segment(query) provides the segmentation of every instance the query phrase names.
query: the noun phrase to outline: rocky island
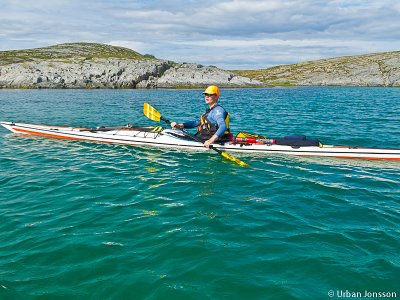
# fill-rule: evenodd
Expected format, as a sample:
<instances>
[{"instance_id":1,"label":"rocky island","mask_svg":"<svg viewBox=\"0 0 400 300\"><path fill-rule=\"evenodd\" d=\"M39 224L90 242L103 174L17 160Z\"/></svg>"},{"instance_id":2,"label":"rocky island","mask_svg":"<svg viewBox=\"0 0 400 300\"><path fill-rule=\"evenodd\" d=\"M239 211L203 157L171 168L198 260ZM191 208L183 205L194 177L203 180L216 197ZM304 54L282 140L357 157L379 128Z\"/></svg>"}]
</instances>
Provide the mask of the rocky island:
<instances>
[{"instance_id":1,"label":"rocky island","mask_svg":"<svg viewBox=\"0 0 400 300\"><path fill-rule=\"evenodd\" d=\"M215 84L222 87L252 87L285 86L366 86L400 87L400 51L334 58L274 67L268 69L227 71L213 66L206 66L190 63L178 63L168 60L158 59L151 55L143 55L135 51L126 48L94 43L70 43L41 48L22 50L0 51L0 88L154 88L202 88L210 84Z\"/></svg>"},{"instance_id":2,"label":"rocky island","mask_svg":"<svg viewBox=\"0 0 400 300\"><path fill-rule=\"evenodd\" d=\"M377 53L355 56L349 56L333 58L288 65L278 66L266 69L256 70L236 71L237 74L261 81L270 85L321 86L364 86L387 87L400 87L400 51Z\"/></svg>"},{"instance_id":3,"label":"rocky island","mask_svg":"<svg viewBox=\"0 0 400 300\"><path fill-rule=\"evenodd\" d=\"M48 47L24 50L0 51L0 88L133 88L188 88L203 87L212 83L224 87L250 87L263 86L261 82L227 71L211 66L205 66L189 63L177 63L167 60L157 59L150 55L142 55L137 52L126 48L94 43L73 43L69 44L62 44Z\"/></svg>"}]
</instances>

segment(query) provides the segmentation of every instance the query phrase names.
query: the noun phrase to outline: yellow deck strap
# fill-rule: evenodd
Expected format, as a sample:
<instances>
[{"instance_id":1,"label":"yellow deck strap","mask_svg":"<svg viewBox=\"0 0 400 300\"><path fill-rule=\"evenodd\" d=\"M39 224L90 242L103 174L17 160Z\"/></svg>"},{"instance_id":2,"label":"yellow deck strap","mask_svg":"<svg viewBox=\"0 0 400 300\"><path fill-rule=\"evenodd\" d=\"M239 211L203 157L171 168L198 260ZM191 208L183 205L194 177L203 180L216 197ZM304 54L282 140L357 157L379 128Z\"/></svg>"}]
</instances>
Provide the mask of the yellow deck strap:
<instances>
[{"instance_id":1,"label":"yellow deck strap","mask_svg":"<svg viewBox=\"0 0 400 300\"><path fill-rule=\"evenodd\" d=\"M155 127L150 131L154 133L158 133L162 131L163 131L164 128L161 126L157 126Z\"/></svg>"}]
</instances>

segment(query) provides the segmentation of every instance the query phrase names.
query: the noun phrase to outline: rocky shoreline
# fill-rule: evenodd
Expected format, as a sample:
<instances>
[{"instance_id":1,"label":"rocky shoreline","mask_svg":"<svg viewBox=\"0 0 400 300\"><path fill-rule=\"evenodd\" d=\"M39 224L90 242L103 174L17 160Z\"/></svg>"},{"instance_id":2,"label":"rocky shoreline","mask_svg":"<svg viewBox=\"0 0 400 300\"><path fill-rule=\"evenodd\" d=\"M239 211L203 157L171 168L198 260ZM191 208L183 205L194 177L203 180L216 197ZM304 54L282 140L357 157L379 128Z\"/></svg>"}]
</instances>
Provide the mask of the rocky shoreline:
<instances>
[{"instance_id":1,"label":"rocky shoreline","mask_svg":"<svg viewBox=\"0 0 400 300\"><path fill-rule=\"evenodd\" d=\"M340 57L307 62L297 64L278 66L261 70L237 71L238 74L262 81L271 85L320 86L348 86L371 87L400 87L400 51L387 52L353 56Z\"/></svg>"},{"instance_id":2,"label":"rocky shoreline","mask_svg":"<svg viewBox=\"0 0 400 300\"><path fill-rule=\"evenodd\" d=\"M228 71L212 66L206 66L190 63L178 63L166 60L158 59L150 55L142 55L130 49L102 44L90 43L72 43L34 49L7 51L0 51L0 88L16 89L21 88L31 89L42 88L91 88L145 89L162 88L202 88L208 85L213 84L223 87L260 87L283 86L359 86L400 87L400 51L334 58L289 65L278 66L266 69Z\"/></svg>"},{"instance_id":3,"label":"rocky shoreline","mask_svg":"<svg viewBox=\"0 0 400 300\"><path fill-rule=\"evenodd\" d=\"M132 53L124 53L123 57L116 54L115 47L104 45L98 46L106 47L101 54L93 57L93 48L96 44L68 44L61 56L59 47L52 52L50 47L42 49L39 57L38 53L24 56L17 61L5 62L0 59L0 88L94 88L125 88L129 89L142 88L191 88L202 87L213 84L223 87L252 87L265 86L262 82L241 76L237 74L214 67L188 63L177 63L170 61L144 57L134 52L137 57L131 58Z\"/></svg>"},{"instance_id":4,"label":"rocky shoreline","mask_svg":"<svg viewBox=\"0 0 400 300\"><path fill-rule=\"evenodd\" d=\"M77 63L66 63L58 61L27 62L8 65L0 67L0 88L128 88L132 89L139 88L156 88L203 87L212 83L224 87L250 87L263 86L263 83L214 67L209 67L193 64L176 64L169 61L159 60L132 60L107 58L109 59L95 59L88 61L81 61Z\"/></svg>"}]
</instances>

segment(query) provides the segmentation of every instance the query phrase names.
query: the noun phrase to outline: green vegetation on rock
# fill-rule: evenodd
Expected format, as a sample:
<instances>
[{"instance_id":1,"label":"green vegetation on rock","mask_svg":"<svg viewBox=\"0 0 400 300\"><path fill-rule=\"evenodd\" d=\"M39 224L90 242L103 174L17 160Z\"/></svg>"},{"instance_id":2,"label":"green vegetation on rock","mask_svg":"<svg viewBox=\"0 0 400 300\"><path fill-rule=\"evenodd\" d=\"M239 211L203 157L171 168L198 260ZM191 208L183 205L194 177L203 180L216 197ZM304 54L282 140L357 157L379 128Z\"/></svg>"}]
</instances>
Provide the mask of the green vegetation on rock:
<instances>
[{"instance_id":1,"label":"green vegetation on rock","mask_svg":"<svg viewBox=\"0 0 400 300\"><path fill-rule=\"evenodd\" d=\"M159 59L150 54L142 55L130 49L95 43L70 43L41 48L22 50L4 51L0 52L0 88L126 88L189 88L204 87L213 82L222 87L251 87L263 85L248 78L241 77L221 69L193 64L176 63L171 61Z\"/></svg>"},{"instance_id":2,"label":"green vegetation on rock","mask_svg":"<svg viewBox=\"0 0 400 300\"><path fill-rule=\"evenodd\" d=\"M143 60L144 59L153 59L155 58L149 55L143 56L137 52L127 48L108 45L95 43L85 43L69 43L40 48L21 50L0 51L0 65L2 65L40 60L62 60L66 62L72 62L72 60L81 59L108 58L129 59Z\"/></svg>"},{"instance_id":3,"label":"green vegetation on rock","mask_svg":"<svg viewBox=\"0 0 400 300\"><path fill-rule=\"evenodd\" d=\"M400 51L377 53L355 56L348 56L305 62L296 64L277 66L265 69L251 70L233 70L233 72L239 75L258 80L267 84L284 86L291 85L331 85L384 86L399 86L400 70Z\"/></svg>"},{"instance_id":4,"label":"green vegetation on rock","mask_svg":"<svg viewBox=\"0 0 400 300\"><path fill-rule=\"evenodd\" d=\"M204 87L212 82L222 87L269 87L276 86L283 87L306 86L374 86L400 87L400 51L341 57L272 67L267 69L226 71L212 66L203 66L198 64L180 63L159 59L150 54L143 55L133 50L127 48L95 43L69 43L35 49L0 51L0 88L83 88L187 88Z\"/></svg>"}]
</instances>

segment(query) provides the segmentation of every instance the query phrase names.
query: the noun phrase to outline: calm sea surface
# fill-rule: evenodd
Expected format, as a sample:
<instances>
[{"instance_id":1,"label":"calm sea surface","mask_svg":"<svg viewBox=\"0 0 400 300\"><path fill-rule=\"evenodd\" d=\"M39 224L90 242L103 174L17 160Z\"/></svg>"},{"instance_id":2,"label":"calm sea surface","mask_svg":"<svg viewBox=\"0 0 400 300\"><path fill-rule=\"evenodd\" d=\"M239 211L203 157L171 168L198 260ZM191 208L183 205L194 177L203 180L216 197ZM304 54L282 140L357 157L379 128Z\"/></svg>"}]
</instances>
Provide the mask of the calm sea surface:
<instances>
[{"instance_id":1,"label":"calm sea surface","mask_svg":"<svg viewBox=\"0 0 400 300\"><path fill-rule=\"evenodd\" d=\"M250 164L249 168L238 167L213 152L195 152L91 143L15 135L0 127L0 299L334 299L345 298L346 292L395 293L400 299L400 163L368 161L237 154L239 158ZM221 103L231 114L232 132L244 131L258 133L273 137L303 134L326 143L400 148L400 89L384 88L309 88L284 89L222 89ZM152 104L167 118L177 121L191 120L205 110L201 90L0 90L0 121L79 126L155 125L142 114L143 101Z\"/></svg>"}]
</instances>

